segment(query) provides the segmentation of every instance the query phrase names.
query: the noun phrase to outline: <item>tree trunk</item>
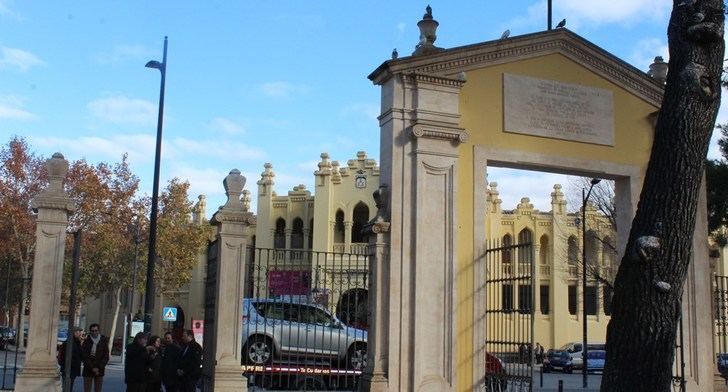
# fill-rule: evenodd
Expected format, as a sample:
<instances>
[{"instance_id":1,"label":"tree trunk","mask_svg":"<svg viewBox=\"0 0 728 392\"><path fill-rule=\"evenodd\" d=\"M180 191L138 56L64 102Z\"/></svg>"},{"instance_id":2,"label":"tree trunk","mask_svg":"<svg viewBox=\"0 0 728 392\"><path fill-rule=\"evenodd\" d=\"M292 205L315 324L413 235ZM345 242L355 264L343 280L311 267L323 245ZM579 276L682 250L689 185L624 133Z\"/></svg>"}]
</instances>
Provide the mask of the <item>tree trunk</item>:
<instances>
[{"instance_id":1,"label":"tree trunk","mask_svg":"<svg viewBox=\"0 0 728 392\"><path fill-rule=\"evenodd\" d=\"M616 276L611 319L607 332L607 359L601 386L601 391L670 391L677 324L681 310L681 298L690 260L697 205L706 156L720 102L722 61L724 50L723 31L724 17L722 0L675 0L668 31L670 54L668 76L662 105L656 126L654 140L636 215L633 222L625 253Z\"/></svg>"},{"instance_id":2,"label":"tree trunk","mask_svg":"<svg viewBox=\"0 0 728 392\"><path fill-rule=\"evenodd\" d=\"M25 306L28 295L28 282L30 282L29 269L27 265L23 264L21 266L21 272L23 277L23 281L21 285L21 298L19 302L19 308L18 310L20 319L19 322L19 327L16 336L16 344L20 351L25 351L25 332L24 328L26 323Z\"/></svg>"},{"instance_id":3,"label":"tree trunk","mask_svg":"<svg viewBox=\"0 0 728 392\"><path fill-rule=\"evenodd\" d=\"M113 347L113 343L115 336L116 328L121 305L121 298L120 300L122 288L118 287L115 292L115 305L114 314L112 319L111 328L109 335L109 351L110 353ZM123 346L126 342L121 342Z\"/></svg>"}]
</instances>

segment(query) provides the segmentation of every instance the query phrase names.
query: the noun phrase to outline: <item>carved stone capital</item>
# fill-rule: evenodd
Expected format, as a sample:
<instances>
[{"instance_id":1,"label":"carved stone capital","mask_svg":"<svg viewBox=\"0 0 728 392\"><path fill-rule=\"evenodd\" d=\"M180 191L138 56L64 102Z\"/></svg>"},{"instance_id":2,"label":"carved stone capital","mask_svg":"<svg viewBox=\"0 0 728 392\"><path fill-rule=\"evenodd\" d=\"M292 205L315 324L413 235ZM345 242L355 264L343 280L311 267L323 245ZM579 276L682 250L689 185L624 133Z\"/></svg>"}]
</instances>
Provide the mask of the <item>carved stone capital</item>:
<instances>
[{"instance_id":1,"label":"carved stone capital","mask_svg":"<svg viewBox=\"0 0 728 392\"><path fill-rule=\"evenodd\" d=\"M214 225L220 225L224 223L233 223L242 224L248 226L255 225L257 221L255 214L245 211L238 211L222 208L214 214L210 222Z\"/></svg>"},{"instance_id":2,"label":"carved stone capital","mask_svg":"<svg viewBox=\"0 0 728 392\"><path fill-rule=\"evenodd\" d=\"M421 138L440 140L448 141L458 143L465 143L469 138L468 133L463 130L448 129L419 125L414 125L411 130L411 136L416 139Z\"/></svg>"}]
</instances>

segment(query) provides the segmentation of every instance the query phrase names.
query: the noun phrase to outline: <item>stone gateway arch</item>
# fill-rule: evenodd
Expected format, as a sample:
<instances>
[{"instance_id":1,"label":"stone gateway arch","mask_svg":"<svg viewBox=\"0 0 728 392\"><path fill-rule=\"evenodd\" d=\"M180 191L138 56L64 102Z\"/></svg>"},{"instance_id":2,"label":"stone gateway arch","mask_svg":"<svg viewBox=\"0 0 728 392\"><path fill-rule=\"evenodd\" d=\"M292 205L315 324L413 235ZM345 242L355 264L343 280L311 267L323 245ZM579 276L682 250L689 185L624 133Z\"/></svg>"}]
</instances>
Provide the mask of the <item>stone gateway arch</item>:
<instances>
[{"instance_id":1,"label":"stone gateway arch","mask_svg":"<svg viewBox=\"0 0 728 392\"><path fill-rule=\"evenodd\" d=\"M444 50L434 46L436 23L429 11L419 24L423 38L412 56L385 61L369 77L381 90L381 161L382 207L370 239L372 260L370 295L370 359L362 388L374 391L467 391L484 389L487 328L484 322L487 298L483 289L488 272L482 257L488 248L487 168L492 166L579 175L614 180L616 210L630 212L618 215L616 244L621 256L637 204L652 145L655 116L660 107L664 81L653 78L564 28ZM712 391L713 373L711 313L711 283L708 262L692 262L683 300L685 373L688 390ZM700 209L694 239L694 261L708 260L705 207ZM566 286L562 284L559 292L554 292L550 318L568 317ZM566 260L569 256L566 247L554 247L553 259ZM705 206L704 191L699 202Z\"/></svg>"}]
</instances>

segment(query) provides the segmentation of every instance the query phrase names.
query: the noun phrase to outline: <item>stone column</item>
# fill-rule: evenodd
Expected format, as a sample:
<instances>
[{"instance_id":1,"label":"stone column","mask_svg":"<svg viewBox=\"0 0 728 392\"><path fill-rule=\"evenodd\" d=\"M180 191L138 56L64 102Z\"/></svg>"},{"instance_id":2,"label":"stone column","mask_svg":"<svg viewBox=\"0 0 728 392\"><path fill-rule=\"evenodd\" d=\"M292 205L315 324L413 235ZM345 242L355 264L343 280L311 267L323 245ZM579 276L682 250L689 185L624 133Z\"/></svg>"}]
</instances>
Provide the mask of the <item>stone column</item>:
<instances>
[{"instance_id":1,"label":"stone column","mask_svg":"<svg viewBox=\"0 0 728 392\"><path fill-rule=\"evenodd\" d=\"M211 342L205 341L205 361L213 361L214 369L208 382L211 391L227 391L234 392L247 391L247 380L241 376L242 324L242 302L244 295L244 286L248 252L246 250L250 236L250 227L255 224L255 215L245 209L240 199L246 179L241 175L239 170L233 169L223 182L228 200L213 216L211 222L217 229L217 264L215 293L216 297L214 315L214 331Z\"/></svg>"},{"instance_id":2,"label":"stone column","mask_svg":"<svg viewBox=\"0 0 728 392\"><path fill-rule=\"evenodd\" d=\"M389 243L389 232L390 224L387 220L383 202L386 197L386 185L382 185L374 195L379 211L375 217L365 228L369 238L369 307L368 311L369 321L367 356L368 361L362 377L361 391L380 392L385 392L389 390L387 375L388 363L389 304L388 300L389 260L387 250Z\"/></svg>"},{"instance_id":3,"label":"stone column","mask_svg":"<svg viewBox=\"0 0 728 392\"><path fill-rule=\"evenodd\" d=\"M353 222L351 221L345 221L344 224L345 228L344 239L344 252L346 253L350 253L351 251L351 242L352 234Z\"/></svg>"},{"instance_id":4,"label":"stone column","mask_svg":"<svg viewBox=\"0 0 728 392\"><path fill-rule=\"evenodd\" d=\"M32 201L32 208L37 214L36 240L31 294L32 302L29 327L28 344L23 370L18 374L15 390L19 392L53 392L60 391L61 387L56 358L56 346L62 283L66 232L69 214L74 210L72 201L63 190L63 180L68 170L69 164L59 152L46 162L49 180L49 186Z\"/></svg>"}]
</instances>

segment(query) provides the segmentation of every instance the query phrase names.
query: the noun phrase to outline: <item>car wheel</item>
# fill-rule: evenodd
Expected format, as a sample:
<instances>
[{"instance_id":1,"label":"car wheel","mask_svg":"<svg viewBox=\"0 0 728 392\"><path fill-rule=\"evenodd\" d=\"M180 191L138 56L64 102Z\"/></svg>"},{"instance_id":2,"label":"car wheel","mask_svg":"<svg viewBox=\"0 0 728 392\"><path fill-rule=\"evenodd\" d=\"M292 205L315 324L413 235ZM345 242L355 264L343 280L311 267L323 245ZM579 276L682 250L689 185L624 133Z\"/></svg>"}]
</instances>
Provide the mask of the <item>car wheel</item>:
<instances>
[{"instance_id":1,"label":"car wheel","mask_svg":"<svg viewBox=\"0 0 728 392\"><path fill-rule=\"evenodd\" d=\"M271 363L274 353L274 346L271 339L267 337L253 336L246 343L243 349L243 356L246 362L246 363L254 365L263 365Z\"/></svg>"},{"instance_id":2,"label":"car wheel","mask_svg":"<svg viewBox=\"0 0 728 392\"><path fill-rule=\"evenodd\" d=\"M362 370L366 367L367 361L367 355L366 344L361 343L357 343L348 350L346 360L347 368L355 370Z\"/></svg>"}]
</instances>

